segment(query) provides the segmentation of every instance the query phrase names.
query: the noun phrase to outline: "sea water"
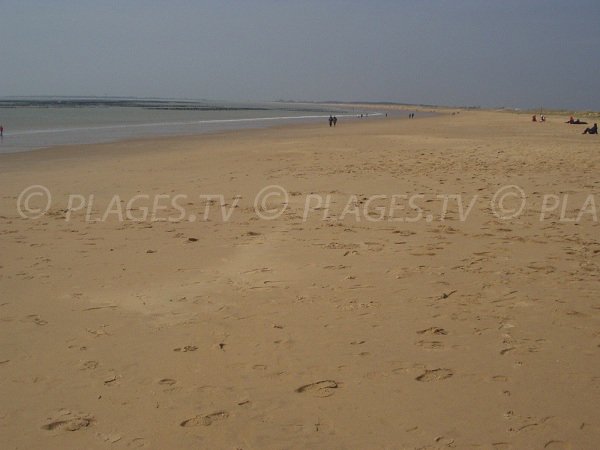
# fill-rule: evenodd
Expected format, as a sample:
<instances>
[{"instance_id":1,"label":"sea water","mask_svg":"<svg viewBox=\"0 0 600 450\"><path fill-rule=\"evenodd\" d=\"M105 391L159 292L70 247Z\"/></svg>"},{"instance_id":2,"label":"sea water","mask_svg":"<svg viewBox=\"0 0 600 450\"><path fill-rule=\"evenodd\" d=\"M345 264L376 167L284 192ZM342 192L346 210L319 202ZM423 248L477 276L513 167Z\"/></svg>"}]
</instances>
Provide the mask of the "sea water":
<instances>
[{"instance_id":1,"label":"sea water","mask_svg":"<svg viewBox=\"0 0 600 450\"><path fill-rule=\"evenodd\" d=\"M342 107L335 108L314 104L286 103L280 102L253 104L184 100L100 98L19 98L15 99L0 99L0 123L4 128L4 135L0 141L0 153L10 153L54 146L106 142L125 139L175 135L186 135L314 121L326 121L331 113L339 118L360 116L363 111L349 110ZM377 117L383 115L372 111L368 115Z\"/></svg>"}]
</instances>

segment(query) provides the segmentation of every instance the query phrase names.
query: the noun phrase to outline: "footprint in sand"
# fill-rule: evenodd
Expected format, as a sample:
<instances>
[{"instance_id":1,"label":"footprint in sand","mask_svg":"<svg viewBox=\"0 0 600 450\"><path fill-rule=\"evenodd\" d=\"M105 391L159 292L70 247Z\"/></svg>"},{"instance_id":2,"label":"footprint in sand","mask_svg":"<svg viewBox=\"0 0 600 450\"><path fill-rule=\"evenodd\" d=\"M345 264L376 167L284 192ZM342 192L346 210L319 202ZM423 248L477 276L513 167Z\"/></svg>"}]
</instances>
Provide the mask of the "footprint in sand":
<instances>
[{"instance_id":1,"label":"footprint in sand","mask_svg":"<svg viewBox=\"0 0 600 450\"><path fill-rule=\"evenodd\" d=\"M42 326L46 325L49 323L45 320L40 318L37 314L32 314L34 315L28 315L27 318L37 325Z\"/></svg>"},{"instance_id":2,"label":"footprint in sand","mask_svg":"<svg viewBox=\"0 0 600 450\"><path fill-rule=\"evenodd\" d=\"M334 394L335 392L334 390L338 388L338 383L333 380L323 380L317 382L302 386L296 389L295 392L300 393L309 393L316 397L323 398L328 397Z\"/></svg>"},{"instance_id":3,"label":"footprint in sand","mask_svg":"<svg viewBox=\"0 0 600 450\"><path fill-rule=\"evenodd\" d=\"M49 431L61 430L68 431L75 431L86 428L91 425L95 421L94 417L86 415L78 415L72 416L69 412L64 418L58 420L54 420L42 426L42 429Z\"/></svg>"},{"instance_id":4,"label":"footprint in sand","mask_svg":"<svg viewBox=\"0 0 600 450\"><path fill-rule=\"evenodd\" d=\"M135 438L133 439L127 443L127 447L132 448L141 448L146 446L147 444L146 440L142 438Z\"/></svg>"},{"instance_id":5,"label":"footprint in sand","mask_svg":"<svg viewBox=\"0 0 600 450\"><path fill-rule=\"evenodd\" d=\"M438 341L428 341L423 340L416 342L415 346L416 345L417 345L425 349L432 350L437 350L441 349L445 346L442 342Z\"/></svg>"},{"instance_id":6,"label":"footprint in sand","mask_svg":"<svg viewBox=\"0 0 600 450\"><path fill-rule=\"evenodd\" d=\"M418 331L417 330L417 334L438 335L447 335L448 333L445 329L438 327L431 327L426 329Z\"/></svg>"},{"instance_id":7,"label":"footprint in sand","mask_svg":"<svg viewBox=\"0 0 600 450\"><path fill-rule=\"evenodd\" d=\"M96 433L96 436L101 440L108 443L113 444L121 440L122 438L121 434L113 433L108 434L104 433Z\"/></svg>"},{"instance_id":8,"label":"footprint in sand","mask_svg":"<svg viewBox=\"0 0 600 450\"><path fill-rule=\"evenodd\" d=\"M164 378L160 380L159 379L158 384L163 385L171 386L175 384L176 384L176 380L168 378Z\"/></svg>"},{"instance_id":9,"label":"footprint in sand","mask_svg":"<svg viewBox=\"0 0 600 450\"><path fill-rule=\"evenodd\" d=\"M446 447L455 447L454 442L455 444L455 440L453 439L442 436L439 436L434 439L437 444L438 442L438 445L442 445Z\"/></svg>"},{"instance_id":10,"label":"footprint in sand","mask_svg":"<svg viewBox=\"0 0 600 450\"><path fill-rule=\"evenodd\" d=\"M550 440L552 441L549 441L544 445L544 449L561 450L565 450L569 449L569 450L573 448L569 443L563 441L555 440Z\"/></svg>"},{"instance_id":11,"label":"footprint in sand","mask_svg":"<svg viewBox=\"0 0 600 450\"><path fill-rule=\"evenodd\" d=\"M440 369L427 370L422 374L416 378L417 381L424 382L431 382L444 380L449 378L453 376L453 371L449 369L439 368Z\"/></svg>"},{"instance_id":12,"label":"footprint in sand","mask_svg":"<svg viewBox=\"0 0 600 450\"><path fill-rule=\"evenodd\" d=\"M496 375L491 377L491 380L495 382L506 382L510 379L506 376L502 375Z\"/></svg>"},{"instance_id":13,"label":"footprint in sand","mask_svg":"<svg viewBox=\"0 0 600 450\"><path fill-rule=\"evenodd\" d=\"M224 420L229 417L229 413L226 411L219 411L214 413L204 415L196 416L192 418L185 420L179 424L184 427L209 426L216 422Z\"/></svg>"},{"instance_id":14,"label":"footprint in sand","mask_svg":"<svg viewBox=\"0 0 600 450\"><path fill-rule=\"evenodd\" d=\"M81 370L92 370L97 368L99 364L98 361L90 360L89 361L85 361L81 366Z\"/></svg>"}]
</instances>

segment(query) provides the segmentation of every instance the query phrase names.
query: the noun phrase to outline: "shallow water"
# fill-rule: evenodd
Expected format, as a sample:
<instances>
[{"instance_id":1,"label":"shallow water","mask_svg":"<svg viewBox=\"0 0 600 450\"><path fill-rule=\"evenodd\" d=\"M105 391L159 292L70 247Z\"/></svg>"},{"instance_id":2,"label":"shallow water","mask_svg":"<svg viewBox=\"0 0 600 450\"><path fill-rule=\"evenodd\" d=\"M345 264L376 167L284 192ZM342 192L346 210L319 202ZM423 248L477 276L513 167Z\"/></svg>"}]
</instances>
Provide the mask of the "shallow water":
<instances>
[{"instance_id":1,"label":"shallow water","mask_svg":"<svg viewBox=\"0 0 600 450\"><path fill-rule=\"evenodd\" d=\"M311 104L285 103L247 104L220 102L120 99L19 99L15 100L0 100L0 122L4 127L4 135L0 142L0 153L9 153L61 145L96 143L143 137L208 133L235 129L264 127L280 124L316 121L326 121L330 114L336 114L339 118L354 117L361 112L327 108ZM370 116L378 116L377 113L370 112Z\"/></svg>"}]
</instances>

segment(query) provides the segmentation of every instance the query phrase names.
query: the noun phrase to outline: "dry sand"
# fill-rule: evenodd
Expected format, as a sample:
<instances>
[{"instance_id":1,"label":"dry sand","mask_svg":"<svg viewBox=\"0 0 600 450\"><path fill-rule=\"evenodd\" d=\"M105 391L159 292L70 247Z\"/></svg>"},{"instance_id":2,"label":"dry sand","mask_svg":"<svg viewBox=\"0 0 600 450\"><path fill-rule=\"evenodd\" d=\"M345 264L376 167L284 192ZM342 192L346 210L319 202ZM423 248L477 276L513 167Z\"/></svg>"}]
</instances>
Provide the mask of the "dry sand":
<instances>
[{"instance_id":1,"label":"dry sand","mask_svg":"<svg viewBox=\"0 0 600 450\"><path fill-rule=\"evenodd\" d=\"M267 448L370 448L595 449L600 439L600 229L590 210L589 194L600 208L600 140L554 116L545 124L532 124L527 116L472 111L415 120L366 120L330 128L326 124L54 149L0 156L0 441L5 449L126 448L262 449ZM165 204L176 195L186 218L174 222L118 219L130 198L146 194L134 207ZM387 200L379 197L363 212L370 195L418 194L423 217L414 222L377 220ZM53 196L50 210L38 220L21 218L15 206L21 190L33 184L46 186ZM256 194L267 185L280 185L289 192L288 209L276 220L259 219L253 205ZM518 217L502 220L494 215L489 200L504 185L519 185L526 194L526 207ZM539 220L544 194L568 195L564 218L575 218L589 199L578 222L560 220L560 207ZM66 212L69 194L94 195L89 218L83 209ZM476 197L467 219L461 222L456 200L449 199L446 220L440 220L444 195L462 195L465 210ZM223 194L231 220L223 220L217 199L203 218L207 194ZM305 202L330 195L329 219L321 219L326 209L311 208L304 221ZM160 218L180 216L179 210L171 206L157 213ZM417 210L393 211L395 217L416 217ZM506 199L502 207L515 207L516 198ZM143 208L129 212L140 219ZM280 205L273 196L266 206ZM116 193L121 203L109 204Z\"/></svg>"}]
</instances>

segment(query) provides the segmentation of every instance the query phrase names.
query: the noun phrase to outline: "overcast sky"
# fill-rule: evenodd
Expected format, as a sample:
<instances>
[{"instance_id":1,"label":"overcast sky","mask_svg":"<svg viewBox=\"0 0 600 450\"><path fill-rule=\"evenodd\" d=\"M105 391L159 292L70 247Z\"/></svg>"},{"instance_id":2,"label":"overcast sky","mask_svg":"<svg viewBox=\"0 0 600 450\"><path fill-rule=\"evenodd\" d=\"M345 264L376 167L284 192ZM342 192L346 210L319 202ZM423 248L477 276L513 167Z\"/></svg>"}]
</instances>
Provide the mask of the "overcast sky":
<instances>
[{"instance_id":1,"label":"overcast sky","mask_svg":"<svg viewBox=\"0 0 600 450\"><path fill-rule=\"evenodd\" d=\"M0 0L0 96L31 95L96 95L218 99L235 101L287 99L302 100L355 100L495 107L556 107L600 110L600 2L596 0L375 0L316 1L218 0L211 1L105 0Z\"/></svg>"}]
</instances>

